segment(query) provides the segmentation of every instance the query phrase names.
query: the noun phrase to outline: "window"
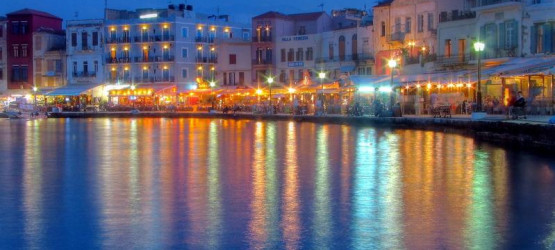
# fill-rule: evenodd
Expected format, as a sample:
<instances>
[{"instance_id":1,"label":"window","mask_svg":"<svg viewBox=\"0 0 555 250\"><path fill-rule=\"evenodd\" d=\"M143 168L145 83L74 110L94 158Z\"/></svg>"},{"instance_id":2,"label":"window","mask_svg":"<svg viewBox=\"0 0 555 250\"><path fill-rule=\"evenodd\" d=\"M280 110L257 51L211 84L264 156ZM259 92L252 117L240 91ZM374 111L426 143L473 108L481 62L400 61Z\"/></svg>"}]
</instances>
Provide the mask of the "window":
<instances>
[{"instance_id":1,"label":"window","mask_svg":"<svg viewBox=\"0 0 555 250\"><path fill-rule=\"evenodd\" d=\"M188 49L186 48L182 48L182 58L187 58L188 56Z\"/></svg>"},{"instance_id":2,"label":"window","mask_svg":"<svg viewBox=\"0 0 555 250\"><path fill-rule=\"evenodd\" d=\"M385 22L381 22L381 37L385 37L386 33L386 29Z\"/></svg>"},{"instance_id":3,"label":"window","mask_svg":"<svg viewBox=\"0 0 555 250\"><path fill-rule=\"evenodd\" d=\"M35 66L36 68L35 67L36 72L42 72L42 59L38 58L35 61Z\"/></svg>"},{"instance_id":4,"label":"window","mask_svg":"<svg viewBox=\"0 0 555 250\"><path fill-rule=\"evenodd\" d=\"M2 47L0 47L0 61L2 61L3 55Z\"/></svg>"},{"instance_id":5,"label":"window","mask_svg":"<svg viewBox=\"0 0 555 250\"><path fill-rule=\"evenodd\" d=\"M401 19L400 17L396 17L395 20L395 33L397 33L401 32Z\"/></svg>"},{"instance_id":6,"label":"window","mask_svg":"<svg viewBox=\"0 0 555 250\"><path fill-rule=\"evenodd\" d=\"M352 36L351 53L353 60L357 60L358 58L358 38L357 34L355 34Z\"/></svg>"},{"instance_id":7,"label":"window","mask_svg":"<svg viewBox=\"0 0 555 250\"><path fill-rule=\"evenodd\" d=\"M452 47L451 39L446 39L445 42L445 57L450 58L451 56L451 45Z\"/></svg>"},{"instance_id":8,"label":"window","mask_svg":"<svg viewBox=\"0 0 555 250\"><path fill-rule=\"evenodd\" d=\"M88 43L87 34L88 33L84 32L82 34L81 40L82 38L82 49L84 50L88 50Z\"/></svg>"},{"instance_id":9,"label":"window","mask_svg":"<svg viewBox=\"0 0 555 250\"><path fill-rule=\"evenodd\" d=\"M245 73L243 72L239 72L239 83L240 85L244 85L245 81Z\"/></svg>"},{"instance_id":10,"label":"window","mask_svg":"<svg viewBox=\"0 0 555 250\"><path fill-rule=\"evenodd\" d=\"M40 36L36 36L35 43L35 49L36 51L40 51L42 48L42 37Z\"/></svg>"},{"instance_id":11,"label":"window","mask_svg":"<svg viewBox=\"0 0 555 250\"><path fill-rule=\"evenodd\" d=\"M405 33L411 33L412 20L411 17L407 17L405 21Z\"/></svg>"},{"instance_id":12,"label":"window","mask_svg":"<svg viewBox=\"0 0 555 250\"><path fill-rule=\"evenodd\" d=\"M286 60L286 50L284 49L279 50L281 51L281 62L285 62Z\"/></svg>"},{"instance_id":13,"label":"window","mask_svg":"<svg viewBox=\"0 0 555 250\"><path fill-rule=\"evenodd\" d=\"M17 66L19 65L14 65L12 68L12 81L15 82L26 82L28 79L28 67L27 65Z\"/></svg>"},{"instance_id":14,"label":"window","mask_svg":"<svg viewBox=\"0 0 555 250\"><path fill-rule=\"evenodd\" d=\"M249 36L250 36L249 32L243 32L243 40L248 41L249 40Z\"/></svg>"},{"instance_id":15,"label":"window","mask_svg":"<svg viewBox=\"0 0 555 250\"><path fill-rule=\"evenodd\" d=\"M417 31L419 32L423 32L424 22L424 16L422 15L418 15L417 24Z\"/></svg>"},{"instance_id":16,"label":"window","mask_svg":"<svg viewBox=\"0 0 555 250\"><path fill-rule=\"evenodd\" d=\"M19 30L20 22L17 21L13 21L12 24L12 28L11 33L17 35L15 34L19 34Z\"/></svg>"},{"instance_id":17,"label":"window","mask_svg":"<svg viewBox=\"0 0 555 250\"><path fill-rule=\"evenodd\" d=\"M5 79L3 77L3 70L4 69L0 68L0 80L1 80Z\"/></svg>"},{"instance_id":18,"label":"window","mask_svg":"<svg viewBox=\"0 0 555 250\"><path fill-rule=\"evenodd\" d=\"M235 77L235 73L234 72L230 72L228 73L229 85L236 85Z\"/></svg>"},{"instance_id":19,"label":"window","mask_svg":"<svg viewBox=\"0 0 555 250\"><path fill-rule=\"evenodd\" d=\"M296 61L303 61L304 59L304 55L303 48L298 48L296 56Z\"/></svg>"},{"instance_id":20,"label":"window","mask_svg":"<svg viewBox=\"0 0 555 250\"><path fill-rule=\"evenodd\" d=\"M266 62L271 63L272 61L272 48L268 48L270 47L266 48Z\"/></svg>"},{"instance_id":21,"label":"window","mask_svg":"<svg viewBox=\"0 0 555 250\"><path fill-rule=\"evenodd\" d=\"M294 49L290 48L292 49L289 49L288 56L287 55L288 62L290 62L294 61Z\"/></svg>"},{"instance_id":22,"label":"window","mask_svg":"<svg viewBox=\"0 0 555 250\"><path fill-rule=\"evenodd\" d=\"M146 81L148 78L149 72L148 67L144 66L146 67L143 67L142 72L142 77L143 81Z\"/></svg>"},{"instance_id":23,"label":"window","mask_svg":"<svg viewBox=\"0 0 555 250\"><path fill-rule=\"evenodd\" d=\"M428 23L427 29L428 27L428 31L430 31L434 30L434 14L432 13L428 13L428 21L427 25Z\"/></svg>"},{"instance_id":24,"label":"window","mask_svg":"<svg viewBox=\"0 0 555 250\"><path fill-rule=\"evenodd\" d=\"M13 46L13 56L14 58L18 58L19 56L19 45L15 44Z\"/></svg>"},{"instance_id":25,"label":"window","mask_svg":"<svg viewBox=\"0 0 555 250\"><path fill-rule=\"evenodd\" d=\"M77 66L78 68L77 62L73 62L72 65L73 65L72 69L73 67L73 75L75 76L79 75L78 74Z\"/></svg>"},{"instance_id":26,"label":"window","mask_svg":"<svg viewBox=\"0 0 555 250\"><path fill-rule=\"evenodd\" d=\"M3 27L4 26L0 25L0 38L4 37L3 36Z\"/></svg>"},{"instance_id":27,"label":"window","mask_svg":"<svg viewBox=\"0 0 555 250\"><path fill-rule=\"evenodd\" d=\"M345 59L346 49L345 44L346 44L344 36L340 36L339 39L339 57L340 61L344 61Z\"/></svg>"},{"instance_id":28,"label":"window","mask_svg":"<svg viewBox=\"0 0 555 250\"><path fill-rule=\"evenodd\" d=\"M14 82L19 82L20 80L20 70L19 66L15 65L12 68L11 78L13 79L10 79Z\"/></svg>"},{"instance_id":29,"label":"window","mask_svg":"<svg viewBox=\"0 0 555 250\"><path fill-rule=\"evenodd\" d=\"M313 59L313 49L314 48L310 47L308 49L307 47L306 56L306 60L308 61L312 61Z\"/></svg>"},{"instance_id":30,"label":"window","mask_svg":"<svg viewBox=\"0 0 555 250\"><path fill-rule=\"evenodd\" d=\"M89 62L85 61L83 63L83 73L86 75L88 75L88 63Z\"/></svg>"},{"instance_id":31,"label":"window","mask_svg":"<svg viewBox=\"0 0 555 250\"><path fill-rule=\"evenodd\" d=\"M28 22L26 21L22 21L20 24L20 34L25 35L23 34L27 34L28 28Z\"/></svg>"},{"instance_id":32,"label":"window","mask_svg":"<svg viewBox=\"0 0 555 250\"><path fill-rule=\"evenodd\" d=\"M99 43L98 42L99 38L98 40L98 31L97 33L96 31L92 33L92 46L98 46Z\"/></svg>"},{"instance_id":33,"label":"window","mask_svg":"<svg viewBox=\"0 0 555 250\"><path fill-rule=\"evenodd\" d=\"M72 33L71 36L71 45L72 47L76 47L77 45L77 33Z\"/></svg>"},{"instance_id":34,"label":"window","mask_svg":"<svg viewBox=\"0 0 555 250\"><path fill-rule=\"evenodd\" d=\"M94 72L97 73L99 68L97 67L99 67L98 62L99 61L94 61Z\"/></svg>"},{"instance_id":35,"label":"window","mask_svg":"<svg viewBox=\"0 0 555 250\"><path fill-rule=\"evenodd\" d=\"M187 78L188 77L188 73L187 69L182 69L182 78Z\"/></svg>"},{"instance_id":36,"label":"window","mask_svg":"<svg viewBox=\"0 0 555 250\"><path fill-rule=\"evenodd\" d=\"M21 49L21 56L23 57L27 57L27 49L28 45L26 44L22 44Z\"/></svg>"},{"instance_id":37,"label":"window","mask_svg":"<svg viewBox=\"0 0 555 250\"><path fill-rule=\"evenodd\" d=\"M334 50L333 45L331 42L329 45L329 52L328 50L329 55L329 59L332 60L334 59Z\"/></svg>"},{"instance_id":38,"label":"window","mask_svg":"<svg viewBox=\"0 0 555 250\"><path fill-rule=\"evenodd\" d=\"M182 28L181 32L182 34L182 38L188 38L188 28Z\"/></svg>"},{"instance_id":39,"label":"window","mask_svg":"<svg viewBox=\"0 0 555 250\"><path fill-rule=\"evenodd\" d=\"M236 63L236 54L230 54L229 57L229 64L231 65L235 65Z\"/></svg>"}]
</instances>

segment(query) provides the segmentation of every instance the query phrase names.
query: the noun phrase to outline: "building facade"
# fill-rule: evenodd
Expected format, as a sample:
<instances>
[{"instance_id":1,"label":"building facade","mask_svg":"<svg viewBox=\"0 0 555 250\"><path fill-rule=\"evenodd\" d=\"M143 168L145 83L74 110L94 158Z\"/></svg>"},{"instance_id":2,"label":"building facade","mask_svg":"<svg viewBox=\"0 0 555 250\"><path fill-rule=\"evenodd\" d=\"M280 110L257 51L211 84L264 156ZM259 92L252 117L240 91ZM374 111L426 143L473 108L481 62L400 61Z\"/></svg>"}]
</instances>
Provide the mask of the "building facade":
<instances>
[{"instance_id":1,"label":"building facade","mask_svg":"<svg viewBox=\"0 0 555 250\"><path fill-rule=\"evenodd\" d=\"M270 76L279 76L281 84L287 84L291 81L297 81L302 78L299 72L304 72L312 68L307 67L303 64L306 62L308 66L313 65L316 57L315 54L318 48L318 44L309 44L309 41L318 42L319 37L309 35L319 34L332 29L332 19L327 13L323 12L306 13L286 15L278 12L271 11L255 17L252 20L252 29L254 33L251 47L252 61L252 78L258 86L266 84L266 79ZM285 50L287 60L283 60L283 54L282 50ZM292 48L294 57L289 57ZM280 44L278 49L278 43L288 43L286 44Z\"/></svg>"},{"instance_id":2,"label":"building facade","mask_svg":"<svg viewBox=\"0 0 555 250\"><path fill-rule=\"evenodd\" d=\"M66 63L67 67L67 81L68 85L81 84L89 84L96 85L103 84L105 74L104 69L105 65L104 54L104 33L103 20L95 19L97 20L76 20L68 21L66 27L66 44L67 58Z\"/></svg>"},{"instance_id":3,"label":"building facade","mask_svg":"<svg viewBox=\"0 0 555 250\"><path fill-rule=\"evenodd\" d=\"M33 42L33 33L41 29L48 29L54 32L58 32L62 31L62 19L47 13L30 9L25 9L7 14L7 50L9 50L7 57L7 67L8 89L32 89L35 83L33 64L34 53Z\"/></svg>"},{"instance_id":4,"label":"building facade","mask_svg":"<svg viewBox=\"0 0 555 250\"><path fill-rule=\"evenodd\" d=\"M116 84L120 83L131 84L173 84L182 89L204 88L212 80L216 79L218 70L218 57L220 44L237 39L250 40L250 27L231 23L227 15L207 15L194 12L192 6L180 4L181 5L169 5L167 9L140 9L135 11L117 10L107 10L105 24L105 43L104 54L106 66L105 71L105 82Z\"/></svg>"},{"instance_id":5,"label":"building facade","mask_svg":"<svg viewBox=\"0 0 555 250\"><path fill-rule=\"evenodd\" d=\"M55 31L51 29L41 28L33 33L33 72L34 86L41 90L52 89L63 86L67 84L66 63L66 44L65 33L62 31Z\"/></svg>"},{"instance_id":6,"label":"building facade","mask_svg":"<svg viewBox=\"0 0 555 250\"><path fill-rule=\"evenodd\" d=\"M7 24L7 19L4 17L0 17L0 94L3 94L7 89L7 71L6 73L7 65L7 52L6 48Z\"/></svg>"}]
</instances>

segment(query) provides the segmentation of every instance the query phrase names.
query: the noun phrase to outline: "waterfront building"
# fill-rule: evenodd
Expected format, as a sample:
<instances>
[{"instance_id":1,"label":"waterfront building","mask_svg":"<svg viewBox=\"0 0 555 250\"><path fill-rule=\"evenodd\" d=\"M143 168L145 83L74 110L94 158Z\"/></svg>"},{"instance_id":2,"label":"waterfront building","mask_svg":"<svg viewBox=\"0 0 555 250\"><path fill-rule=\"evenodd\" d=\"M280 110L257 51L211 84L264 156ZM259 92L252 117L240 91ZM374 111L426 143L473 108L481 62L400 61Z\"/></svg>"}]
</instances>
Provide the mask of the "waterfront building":
<instances>
[{"instance_id":1,"label":"waterfront building","mask_svg":"<svg viewBox=\"0 0 555 250\"><path fill-rule=\"evenodd\" d=\"M170 5L165 9L138 9L134 11L106 9L105 30L105 79L107 83L119 85L134 85L143 84L158 85L157 89L164 89L159 86L175 86L181 91L203 88L208 88L209 82L224 77L218 75L220 59L220 46L227 43L226 48L236 48L227 42L250 41L250 27L230 22L228 15L210 15L194 12L192 6L182 4L178 5ZM239 51L230 54L238 54L243 46L237 46Z\"/></svg>"},{"instance_id":2,"label":"waterfront building","mask_svg":"<svg viewBox=\"0 0 555 250\"><path fill-rule=\"evenodd\" d=\"M30 9L23 9L18 11L7 14L7 41L6 45L9 52L7 55L7 69L8 89L22 89L31 90L35 83L35 79L33 62L35 50L33 42L33 33L41 30L49 30L54 33L62 32L62 19L51 14Z\"/></svg>"},{"instance_id":3,"label":"waterfront building","mask_svg":"<svg viewBox=\"0 0 555 250\"><path fill-rule=\"evenodd\" d=\"M99 85L104 83L104 68L105 64L104 57L104 44L103 40L104 36L103 20L98 19L92 20L75 20L67 21L66 32L67 67L67 79L68 85Z\"/></svg>"},{"instance_id":4,"label":"waterfront building","mask_svg":"<svg viewBox=\"0 0 555 250\"><path fill-rule=\"evenodd\" d=\"M7 65L7 51L6 46L7 46L6 42L7 24L7 19L4 17L0 17L0 95L4 94L6 92L7 88L7 71L6 73Z\"/></svg>"},{"instance_id":5,"label":"waterfront building","mask_svg":"<svg viewBox=\"0 0 555 250\"><path fill-rule=\"evenodd\" d=\"M320 56L316 54L321 50L321 39L319 34L331 30L332 26L332 19L327 13L323 12L303 13L286 15L278 12L270 11L252 18L252 29L254 33L251 47L252 61L252 76L257 86L263 86L267 84L266 77L273 76L279 76L275 79L281 84L287 84L301 81L308 74L312 74L315 69L315 59Z\"/></svg>"},{"instance_id":6,"label":"waterfront building","mask_svg":"<svg viewBox=\"0 0 555 250\"><path fill-rule=\"evenodd\" d=\"M439 19L439 14L445 12L462 9L465 1L457 0L384 0L374 6L373 10L375 33L373 37L376 55L375 70L375 74L389 74L390 70L387 66L387 61L393 58L399 61L404 65L403 72L420 72L427 69L420 69L425 63L434 61L437 53L436 42L437 44L437 26ZM405 66L419 64L421 65L412 68Z\"/></svg>"},{"instance_id":7,"label":"waterfront building","mask_svg":"<svg viewBox=\"0 0 555 250\"><path fill-rule=\"evenodd\" d=\"M251 52L250 39L246 40L241 37L224 41L218 43L220 60L217 64L217 72L214 87L239 88L247 88L252 87L251 68ZM210 68L211 71L216 70L216 68Z\"/></svg>"},{"instance_id":8,"label":"waterfront building","mask_svg":"<svg viewBox=\"0 0 555 250\"><path fill-rule=\"evenodd\" d=\"M33 40L33 71L34 87L36 87L42 91L53 89L66 85L67 76L65 68L66 62L66 41L64 31L58 31L48 28L40 28L32 34Z\"/></svg>"}]
</instances>

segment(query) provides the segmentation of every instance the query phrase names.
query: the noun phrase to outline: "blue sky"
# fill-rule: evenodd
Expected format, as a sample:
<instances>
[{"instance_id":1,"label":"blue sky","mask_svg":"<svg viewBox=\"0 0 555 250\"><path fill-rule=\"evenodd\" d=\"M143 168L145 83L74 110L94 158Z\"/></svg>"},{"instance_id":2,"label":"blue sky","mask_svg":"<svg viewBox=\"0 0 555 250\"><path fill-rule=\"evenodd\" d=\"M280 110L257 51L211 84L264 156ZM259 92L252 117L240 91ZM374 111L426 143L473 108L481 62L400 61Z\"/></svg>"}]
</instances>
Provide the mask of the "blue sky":
<instances>
[{"instance_id":1,"label":"blue sky","mask_svg":"<svg viewBox=\"0 0 555 250\"><path fill-rule=\"evenodd\" d=\"M309 12L321 10L320 4L324 2L324 10L329 13L330 9L353 8L363 9L365 5L369 10L378 0L344 0L340 1L334 0L234 0L165 0L108 0L108 7L116 9L158 8L167 6L169 2L177 4L186 2L194 6L195 10L199 12L215 14L219 8L220 14L230 14L233 21L244 22L250 21L250 17L272 10L276 10L285 13ZM99 18L103 17L104 0L0 0L0 15L1 15L24 8L31 8L48 12L61 17L65 20Z\"/></svg>"}]
</instances>

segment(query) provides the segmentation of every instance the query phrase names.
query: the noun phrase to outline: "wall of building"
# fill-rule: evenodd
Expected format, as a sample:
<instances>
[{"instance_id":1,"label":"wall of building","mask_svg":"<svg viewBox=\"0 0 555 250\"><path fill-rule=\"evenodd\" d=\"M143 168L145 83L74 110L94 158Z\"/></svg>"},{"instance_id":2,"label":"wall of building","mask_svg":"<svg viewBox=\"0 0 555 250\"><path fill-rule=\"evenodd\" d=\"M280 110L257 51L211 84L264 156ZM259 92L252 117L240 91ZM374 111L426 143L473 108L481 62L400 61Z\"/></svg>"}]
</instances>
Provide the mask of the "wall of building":
<instances>
[{"instance_id":1,"label":"wall of building","mask_svg":"<svg viewBox=\"0 0 555 250\"><path fill-rule=\"evenodd\" d=\"M66 59L67 84L100 84L104 83L104 72L105 60L103 60L104 51L104 43L103 20L76 20L67 22L66 41L67 61ZM77 38L75 44L73 44L72 37L74 33ZM83 45L83 34L86 34L86 43Z\"/></svg>"},{"instance_id":2,"label":"wall of building","mask_svg":"<svg viewBox=\"0 0 555 250\"><path fill-rule=\"evenodd\" d=\"M251 69L251 53L250 43L246 40L241 42L227 42L219 44L219 59L216 70L216 82L217 86L232 86L241 87L252 86Z\"/></svg>"},{"instance_id":3,"label":"wall of building","mask_svg":"<svg viewBox=\"0 0 555 250\"><path fill-rule=\"evenodd\" d=\"M65 46L66 40L64 34L55 34L47 32L40 32L33 32L33 69L34 85L41 89L50 89L62 86L66 84L67 76L65 72L66 59Z\"/></svg>"}]
</instances>

